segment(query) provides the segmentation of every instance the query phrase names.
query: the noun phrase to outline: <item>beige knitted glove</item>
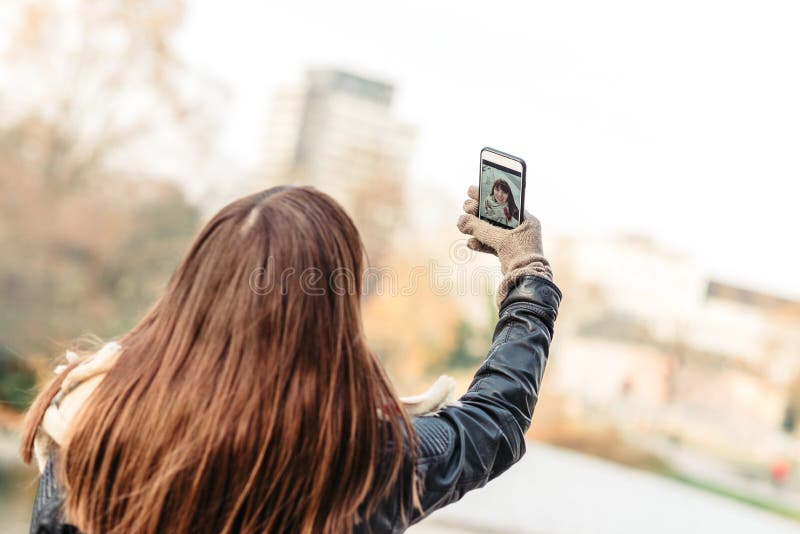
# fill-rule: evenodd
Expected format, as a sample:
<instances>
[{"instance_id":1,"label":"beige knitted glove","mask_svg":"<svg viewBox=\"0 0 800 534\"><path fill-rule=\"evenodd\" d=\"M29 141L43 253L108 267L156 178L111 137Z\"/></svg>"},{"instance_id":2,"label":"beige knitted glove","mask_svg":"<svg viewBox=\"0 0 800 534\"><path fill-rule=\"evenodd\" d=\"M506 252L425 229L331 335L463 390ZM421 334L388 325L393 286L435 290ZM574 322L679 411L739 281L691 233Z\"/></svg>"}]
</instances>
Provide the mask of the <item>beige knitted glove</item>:
<instances>
[{"instance_id":1,"label":"beige knitted glove","mask_svg":"<svg viewBox=\"0 0 800 534\"><path fill-rule=\"evenodd\" d=\"M474 250L498 255L504 277L499 286L496 296L496 302L499 308L509 292L520 278L527 275L535 275L552 281L552 271L549 263L543 255L540 222L526 210L523 222L517 227L511 230L499 227L478 218L479 196L478 186L471 185L468 190L469 199L464 202L463 208L466 213L460 216L457 225L461 232L473 236L467 241L467 246Z\"/></svg>"}]
</instances>

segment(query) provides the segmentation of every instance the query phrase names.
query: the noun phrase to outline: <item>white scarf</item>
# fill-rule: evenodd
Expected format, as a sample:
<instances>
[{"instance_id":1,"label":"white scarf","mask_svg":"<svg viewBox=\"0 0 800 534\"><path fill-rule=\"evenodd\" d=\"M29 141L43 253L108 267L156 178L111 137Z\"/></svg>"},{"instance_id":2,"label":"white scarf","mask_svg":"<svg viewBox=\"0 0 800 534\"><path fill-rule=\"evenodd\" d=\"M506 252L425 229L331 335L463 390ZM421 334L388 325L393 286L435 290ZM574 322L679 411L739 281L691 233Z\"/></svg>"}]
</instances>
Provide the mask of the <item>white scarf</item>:
<instances>
[{"instance_id":1,"label":"white scarf","mask_svg":"<svg viewBox=\"0 0 800 534\"><path fill-rule=\"evenodd\" d=\"M487 196L484 202L484 215L492 219L505 224L508 224L512 217L511 217L509 205L507 201L502 203L499 202L495 199L493 193ZM505 215L507 211L509 216Z\"/></svg>"}]
</instances>

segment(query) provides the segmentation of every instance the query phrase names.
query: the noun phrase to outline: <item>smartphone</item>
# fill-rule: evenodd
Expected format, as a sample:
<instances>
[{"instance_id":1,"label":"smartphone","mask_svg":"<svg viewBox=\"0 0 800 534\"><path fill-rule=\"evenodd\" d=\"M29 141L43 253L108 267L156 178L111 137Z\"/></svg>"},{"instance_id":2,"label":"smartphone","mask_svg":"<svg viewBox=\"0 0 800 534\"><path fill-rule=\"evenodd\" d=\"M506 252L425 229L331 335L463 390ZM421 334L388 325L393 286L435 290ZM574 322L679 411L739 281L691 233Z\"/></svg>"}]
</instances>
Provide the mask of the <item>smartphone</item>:
<instances>
[{"instance_id":1,"label":"smartphone","mask_svg":"<svg viewBox=\"0 0 800 534\"><path fill-rule=\"evenodd\" d=\"M509 229L515 228L523 221L526 178L526 164L522 159L489 147L481 149L480 156L479 194L479 218L501 227Z\"/></svg>"}]
</instances>

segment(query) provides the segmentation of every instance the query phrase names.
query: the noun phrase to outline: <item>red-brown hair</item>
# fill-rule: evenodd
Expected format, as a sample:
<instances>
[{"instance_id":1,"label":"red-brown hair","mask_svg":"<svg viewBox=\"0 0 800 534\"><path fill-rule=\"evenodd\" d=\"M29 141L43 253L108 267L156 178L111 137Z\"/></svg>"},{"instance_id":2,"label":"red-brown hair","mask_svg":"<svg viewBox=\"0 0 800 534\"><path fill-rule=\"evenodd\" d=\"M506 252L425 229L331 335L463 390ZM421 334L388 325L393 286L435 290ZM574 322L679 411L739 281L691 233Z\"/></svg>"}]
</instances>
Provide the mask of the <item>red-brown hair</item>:
<instances>
[{"instance_id":1,"label":"red-brown hair","mask_svg":"<svg viewBox=\"0 0 800 534\"><path fill-rule=\"evenodd\" d=\"M412 427L378 359L366 346L360 312L361 279L365 255L357 229L342 208L329 196L308 187L279 187L237 200L221 210L200 233L157 303L138 325L121 339L122 353L71 426L58 460L57 475L66 490L65 519L86 533L230 532L347 532L374 509L395 483L408 484L416 494L411 474L402 469L410 450L398 444L415 442ZM56 379L40 394L27 416L22 449L23 459L30 461L34 437L44 411L63 379Z\"/></svg>"}]
</instances>

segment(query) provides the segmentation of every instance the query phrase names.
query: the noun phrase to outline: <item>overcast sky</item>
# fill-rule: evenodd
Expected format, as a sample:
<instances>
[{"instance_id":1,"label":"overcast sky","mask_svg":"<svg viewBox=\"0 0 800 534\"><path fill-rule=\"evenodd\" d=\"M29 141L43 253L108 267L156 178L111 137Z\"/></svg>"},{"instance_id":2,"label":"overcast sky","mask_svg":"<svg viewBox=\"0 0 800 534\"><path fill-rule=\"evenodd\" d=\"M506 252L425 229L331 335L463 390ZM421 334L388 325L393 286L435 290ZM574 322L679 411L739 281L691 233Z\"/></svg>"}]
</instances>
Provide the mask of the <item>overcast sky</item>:
<instances>
[{"instance_id":1,"label":"overcast sky","mask_svg":"<svg viewBox=\"0 0 800 534\"><path fill-rule=\"evenodd\" d=\"M527 205L542 219L545 229L582 235L623 231L647 235L695 256L707 273L734 283L800 298L799 203L800 155L800 3L794 1L636 1L480 2L404 1L270 2L201 0L193 3L177 44L189 63L226 84L232 95L221 138L226 154L245 170L255 165L263 142L271 94L278 87L300 80L307 66L337 66L396 83L396 115L418 127L418 145L412 165L412 183L437 182L452 199L460 199L467 184L477 182L479 148L489 145L523 157L529 165Z\"/></svg>"}]
</instances>

